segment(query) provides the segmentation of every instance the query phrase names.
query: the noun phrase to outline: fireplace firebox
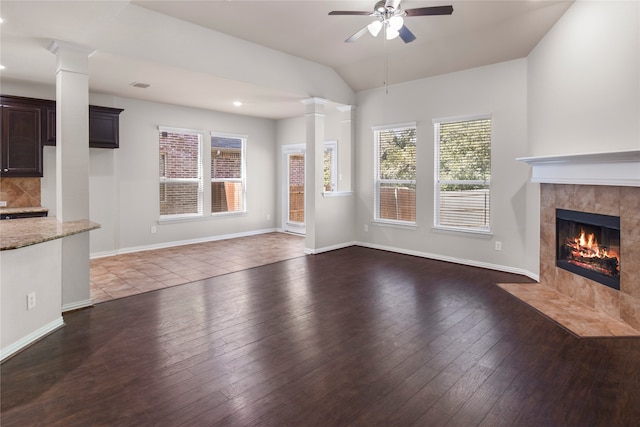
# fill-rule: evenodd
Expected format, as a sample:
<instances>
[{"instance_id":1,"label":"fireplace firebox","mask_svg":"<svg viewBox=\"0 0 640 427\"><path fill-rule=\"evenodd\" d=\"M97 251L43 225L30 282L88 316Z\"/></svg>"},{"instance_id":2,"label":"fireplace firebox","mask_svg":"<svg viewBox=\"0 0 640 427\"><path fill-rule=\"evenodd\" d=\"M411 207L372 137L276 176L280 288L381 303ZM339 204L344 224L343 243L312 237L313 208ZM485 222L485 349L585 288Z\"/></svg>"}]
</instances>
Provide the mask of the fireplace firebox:
<instances>
[{"instance_id":1,"label":"fireplace firebox","mask_svg":"<svg viewBox=\"0 0 640 427\"><path fill-rule=\"evenodd\" d=\"M620 217L560 209L556 209L556 246L557 250L556 265L560 268L590 279L620 291Z\"/></svg>"}]
</instances>

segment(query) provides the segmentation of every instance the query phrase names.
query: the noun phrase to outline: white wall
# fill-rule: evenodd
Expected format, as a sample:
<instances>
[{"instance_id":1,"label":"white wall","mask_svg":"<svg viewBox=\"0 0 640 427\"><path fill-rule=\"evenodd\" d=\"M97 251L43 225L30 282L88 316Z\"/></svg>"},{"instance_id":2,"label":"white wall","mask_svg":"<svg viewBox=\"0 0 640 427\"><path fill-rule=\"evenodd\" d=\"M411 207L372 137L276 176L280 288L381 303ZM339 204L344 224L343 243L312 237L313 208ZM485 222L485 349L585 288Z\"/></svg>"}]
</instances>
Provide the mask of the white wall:
<instances>
[{"instance_id":1,"label":"white wall","mask_svg":"<svg viewBox=\"0 0 640 427\"><path fill-rule=\"evenodd\" d=\"M640 149L640 1L608 1L576 1L534 49L528 58L528 90L529 156L536 156Z\"/></svg>"},{"instance_id":2,"label":"white wall","mask_svg":"<svg viewBox=\"0 0 640 427\"><path fill-rule=\"evenodd\" d=\"M573 4L528 56L528 156L540 156L640 149L640 1L585 1L579 0ZM539 262L539 220L540 198L538 185L529 184L527 207L527 260Z\"/></svg>"},{"instance_id":3,"label":"white wall","mask_svg":"<svg viewBox=\"0 0 640 427\"><path fill-rule=\"evenodd\" d=\"M273 229L276 209L275 200L275 121L162 104L119 98L114 106L125 109L120 116L120 148L116 150L112 175L117 177L113 183L117 188L109 188L108 173L104 173L105 181L100 189L98 178L92 171L93 185L92 194L114 194L117 212L115 216L118 240L115 248L133 248L186 240L203 239L213 236L248 233L258 230ZM205 148L210 140L209 135L211 131L247 135L247 214L207 218L201 220L157 223L159 215L158 172L158 125L203 131ZM93 237L92 252L106 250L97 245L108 243L97 232ZM204 164L208 164L210 152L205 149ZM151 234L151 225L157 225L157 234Z\"/></svg>"},{"instance_id":4,"label":"white wall","mask_svg":"<svg viewBox=\"0 0 640 427\"><path fill-rule=\"evenodd\" d=\"M314 241L316 250L320 251L350 243L354 240L353 219L355 214L354 207L354 194L337 197L322 197L317 200L316 204L315 227L316 233ZM277 221L278 227L282 227L285 210L282 192L284 173L282 162L282 149L283 145L306 144L306 128L305 117L278 120L277 129L278 148L277 201L278 210ZM333 140L338 141L338 153L345 152L344 142L340 138L342 114L332 105L325 107L325 126L324 133L326 141ZM340 153L338 157L339 173L345 175L351 173L353 165L341 163Z\"/></svg>"},{"instance_id":5,"label":"white wall","mask_svg":"<svg viewBox=\"0 0 640 427\"><path fill-rule=\"evenodd\" d=\"M384 89L358 93L356 158L357 212L355 227L358 240L375 247L384 247L406 252L430 255L443 259L453 259L513 271L529 271L533 264L526 261L528 167L514 159L527 154L527 125L526 121L527 77L526 59L522 59L420 80L390 87L387 95ZM494 235L492 239L432 231L434 206L434 154L433 119L471 115L480 113L492 113L492 211L491 228ZM410 122L417 121L417 230L382 226L370 223L373 217L373 126ZM502 241L503 251L494 251L494 240ZM363 232L366 224L369 231Z\"/></svg>"}]
</instances>

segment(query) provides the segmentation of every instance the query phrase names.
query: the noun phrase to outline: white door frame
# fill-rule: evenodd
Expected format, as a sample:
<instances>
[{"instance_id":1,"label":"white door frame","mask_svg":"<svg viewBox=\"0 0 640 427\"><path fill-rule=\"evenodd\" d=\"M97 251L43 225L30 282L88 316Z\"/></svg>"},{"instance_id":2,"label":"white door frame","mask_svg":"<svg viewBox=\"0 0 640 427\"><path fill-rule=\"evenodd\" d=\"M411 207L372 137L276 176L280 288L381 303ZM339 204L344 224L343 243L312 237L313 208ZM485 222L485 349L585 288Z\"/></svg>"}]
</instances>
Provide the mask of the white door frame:
<instances>
[{"instance_id":1,"label":"white door frame","mask_svg":"<svg viewBox=\"0 0 640 427\"><path fill-rule=\"evenodd\" d=\"M282 198L283 203L282 210L282 229L287 232L304 235L306 232L305 223L289 222L289 156L293 154L302 154L306 156L306 144L292 144L282 146ZM306 217L306 196L304 209ZM306 173L306 166L305 168L305 175Z\"/></svg>"}]
</instances>

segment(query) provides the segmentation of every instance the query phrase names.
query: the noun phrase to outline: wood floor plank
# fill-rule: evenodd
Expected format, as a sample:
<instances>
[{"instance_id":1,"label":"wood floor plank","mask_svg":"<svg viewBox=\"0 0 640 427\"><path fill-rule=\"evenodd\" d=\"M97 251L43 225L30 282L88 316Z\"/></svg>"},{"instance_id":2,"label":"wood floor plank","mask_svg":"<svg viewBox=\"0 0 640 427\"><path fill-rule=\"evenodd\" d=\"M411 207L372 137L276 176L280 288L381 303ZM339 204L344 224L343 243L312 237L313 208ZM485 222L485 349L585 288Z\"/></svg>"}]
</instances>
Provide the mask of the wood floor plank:
<instances>
[{"instance_id":1,"label":"wood floor plank","mask_svg":"<svg viewBox=\"0 0 640 427\"><path fill-rule=\"evenodd\" d=\"M500 289L496 283L531 282L516 275L359 247L352 247L316 255L301 257L103 303L92 308L65 314L66 326L4 362L0 368L1 426L61 425L68 426L108 425L275 426L386 426L390 425L449 426L547 426L586 425L637 426L640 419L640 338L579 339ZM146 274L155 275L148 253L140 262ZM203 270L207 259L194 259Z\"/></svg>"}]
</instances>

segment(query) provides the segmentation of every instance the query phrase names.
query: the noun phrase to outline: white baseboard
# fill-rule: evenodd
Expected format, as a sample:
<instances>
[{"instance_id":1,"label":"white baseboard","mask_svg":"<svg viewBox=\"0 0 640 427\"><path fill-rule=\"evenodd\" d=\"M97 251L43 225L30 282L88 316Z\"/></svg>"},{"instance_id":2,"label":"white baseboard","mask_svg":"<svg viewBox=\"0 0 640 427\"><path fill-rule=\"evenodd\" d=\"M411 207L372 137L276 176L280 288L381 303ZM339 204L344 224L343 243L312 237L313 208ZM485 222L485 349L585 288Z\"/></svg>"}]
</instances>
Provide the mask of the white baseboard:
<instances>
[{"instance_id":1,"label":"white baseboard","mask_svg":"<svg viewBox=\"0 0 640 427\"><path fill-rule=\"evenodd\" d=\"M31 333L10 345L0 351L0 362L2 362L6 359L37 341L41 339L47 335L64 326L64 321L61 315L59 318Z\"/></svg>"},{"instance_id":2,"label":"white baseboard","mask_svg":"<svg viewBox=\"0 0 640 427\"><path fill-rule=\"evenodd\" d=\"M305 248L304 252L307 254L318 254L351 246L359 246L420 257L493 270L521 275L531 278L532 280L539 281L539 275L524 269L501 265L488 263L477 261L406 249L357 241L353 241L316 249ZM270 229L255 230L246 232L206 237L202 238L168 242L157 244L134 247L124 248L114 251L91 253L91 259L123 254L192 244L231 239L275 232L284 232L279 228L268 228ZM67 308L63 305L63 311L67 311L85 307L88 305Z\"/></svg>"},{"instance_id":3,"label":"white baseboard","mask_svg":"<svg viewBox=\"0 0 640 427\"><path fill-rule=\"evenodd\" d=\"M214 236L210 236L202 238L166 242L155 244L134 247L122 248L112 251L95 252L90 255L91 259L101 258L116 255L146 251L150 250L161 249L178 246L216 241L250 236L269 233L278 231L276 228L270 228L268 229L254 230L245 232Z\"/></svg>"},{"instance_id":4,"label":"white baseboard","mask_svg":"<svg viewBox=\"0 0 640 427\"><path fill-rule=\"evenodd\" d=\"M357 243L355 242L345 242L347 243L343 243L326 247L315 249L311 249L307 248L306 247L304 252L307 254L317 254L330 251L341 249L352 246L357 245Z\"/></svg>"},{"instance_id":5,"label":"white baseboard","mask_svg":"<svg viewBox=\"0 0 640 427\"><path fill-rule=\"evenodd\" d=\"M93 305L90 299L86 300L67 304L62 305L61 311L64 313L66 312L80 309L93 306Z\"/></svg>"},{"instance_id":6,"label":"white baseboard","mask_svg":"<svg viewBox=\"0 0 640 427\"><path fill-rule=\"evenodd\" d=\"M424 252L399 248L362 242L356 242L355 245L369 248L382 250L425 258L465 265L521 275L528 277L539 282L539 276L527 270L513 267L459 258Z\"/></svg>"}]
</instances>

